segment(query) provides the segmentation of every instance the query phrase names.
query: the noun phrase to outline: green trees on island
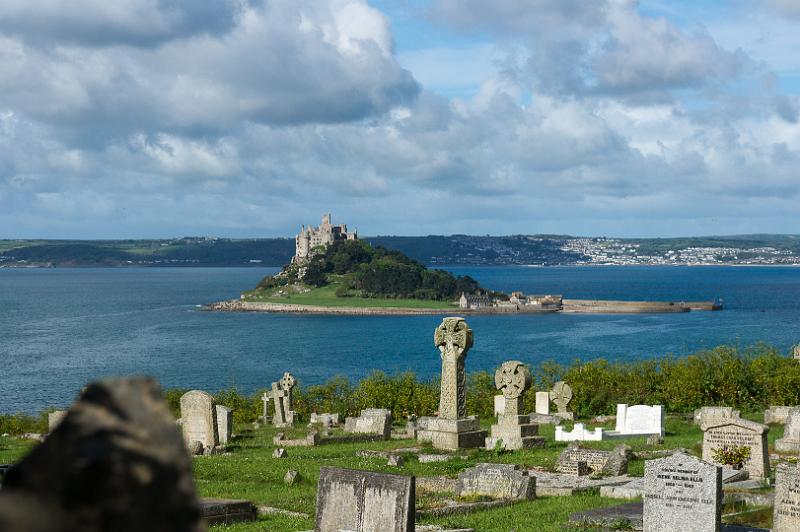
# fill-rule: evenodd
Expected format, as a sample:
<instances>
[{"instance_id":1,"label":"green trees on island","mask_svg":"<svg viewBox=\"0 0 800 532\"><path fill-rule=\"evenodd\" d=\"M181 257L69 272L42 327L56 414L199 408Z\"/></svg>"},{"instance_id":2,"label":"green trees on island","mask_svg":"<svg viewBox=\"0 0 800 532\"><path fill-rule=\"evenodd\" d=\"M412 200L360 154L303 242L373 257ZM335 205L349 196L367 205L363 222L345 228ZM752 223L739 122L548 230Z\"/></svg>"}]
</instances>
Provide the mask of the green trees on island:
<instances>
[{"instance_id":1,"label":"green trees on island","mask_svg":"<svg viewBox=\"0 0 800 532\"><path fill-rule=\"evenodd\" d=\"M396 298L438 300L443 301L456 299L462 293L478 293L485 292L475 280L468 276L457 276L442 270L430 269L401 253L378 246L374 247L363 241L337 241L324 248L318 248L312 258L302 265L290 264L279 275L264 278L257 288L263 290L272 289L289 284L301 283L313 287L320 287L336 283L336 295L340 297L354 296L376 298Z\"/></svg>"}]
</instances>

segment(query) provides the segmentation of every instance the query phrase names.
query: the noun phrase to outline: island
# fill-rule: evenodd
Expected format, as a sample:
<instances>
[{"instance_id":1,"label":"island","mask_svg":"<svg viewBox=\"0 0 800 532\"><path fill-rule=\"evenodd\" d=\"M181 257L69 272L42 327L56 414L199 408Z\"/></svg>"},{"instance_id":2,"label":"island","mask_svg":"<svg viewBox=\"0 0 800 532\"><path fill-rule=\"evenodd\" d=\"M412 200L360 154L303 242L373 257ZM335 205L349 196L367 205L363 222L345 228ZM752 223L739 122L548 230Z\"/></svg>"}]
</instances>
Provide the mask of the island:
<instances>
[{"instance_id":1,"label":"island","mask_svg":"<svg viewBox=\"0 0 800 532\"><path fill-rule=\"evenodd\" d=\"M330 214L326 214L318 227L303 225L295 238L295 253L291 261L277 274L265 277L253 290L243 292L239 299L214 303L207 306L210 310L248 312L314 313L360 315L445 314L456 310L464 314L550 313L557 312L588 313L640 313L687 312L693 310L720 310L722 306L714 302L617 301L564 299L560 294L527 295L518 290L509 294L485 288L470 276L457 276L443 270L429 268L400 252L373 245L358 238L357 231L348 231L346 224L332 225Z\"/></svg>"}]
</instances>

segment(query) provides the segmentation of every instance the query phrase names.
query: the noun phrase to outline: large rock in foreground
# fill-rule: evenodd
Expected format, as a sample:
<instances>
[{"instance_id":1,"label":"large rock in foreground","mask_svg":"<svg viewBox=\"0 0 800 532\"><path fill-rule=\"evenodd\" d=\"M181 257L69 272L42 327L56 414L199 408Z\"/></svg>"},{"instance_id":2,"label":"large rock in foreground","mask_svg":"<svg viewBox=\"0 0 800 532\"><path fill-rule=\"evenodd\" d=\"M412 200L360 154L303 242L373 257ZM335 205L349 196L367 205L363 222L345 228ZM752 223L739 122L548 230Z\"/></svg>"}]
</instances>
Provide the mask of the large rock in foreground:
<instances>
[{"instance_id":1,"label":"large rock in foreground","mask_svg":"<svg viewBox=\"0 0 800 532\"><path fill-rule=\"evenodd\" d=\"M89 386L49 437L7 474L0 495L0 530L17 532L42 531L101 531L194 532L204 530L192 478L191 460L155 381L146 378L104 380Z\"/></svg>"}]
</instances>

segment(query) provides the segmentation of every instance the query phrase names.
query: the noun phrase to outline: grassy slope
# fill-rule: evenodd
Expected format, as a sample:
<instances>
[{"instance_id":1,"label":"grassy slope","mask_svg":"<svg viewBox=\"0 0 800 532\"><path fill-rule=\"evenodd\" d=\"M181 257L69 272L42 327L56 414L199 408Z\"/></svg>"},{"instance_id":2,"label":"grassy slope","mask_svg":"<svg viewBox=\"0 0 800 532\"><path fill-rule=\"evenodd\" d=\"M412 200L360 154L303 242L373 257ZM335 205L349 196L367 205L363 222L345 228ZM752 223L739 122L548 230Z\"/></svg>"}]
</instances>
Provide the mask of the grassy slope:
<instances>
[{"instance_id":1,"label":"grassy slope","mask_svg":"<svg viewBox=\"0 0 800 532\"><path fill-rule=\"evenodd\" d=\"M338 283L332 283L327 286L313 289L305 293L282 296L274 296L272 290L266 292L262 291L245 292L248 301L276 303L326 306L335 307L355 307L364 308L375 307L384 308L388 307L442 309L455 308L454 306L443 301L422 300L414 299L390 299L347 297L336 297L335 292L339 285Z\"/></svg>"},{"instance_id":2,"label":"grassy slope","mask_svg":"<svg viewBox=\"0 0 800 532\"><path fill-rule=\"evenodd\" d=\"M257 430L241 427L230 448L231 455L194 458L194 468L198 492L203 496L249 499L257 504L277 507L314 515L316 484L321 466L325 465L420 476L446 475L454 478L461 470L482 462L520 463L527 467L540 466L551 468L566 444L553 442L553 426L542 426L540 431L547 441L546 448L495 455L492 451L472 450L457 453L466 457L440 463L421 464L411 455L407 455L405 465L399 468L387 467L385 458L357 458L356 451L360 449L393 449L417 444L413 440L329 445L307 448L287 448L288 458L272 459L273 446L270 440L277 430L268 425ZM502 508L470 514L425 519L421 522L456 527L471 527L484 532L506 532L512 529L523 530L533 526L539 532L560 531L572 512L626 502L603 498L594 493L571 497L544 497ZM300 518L275 515L260 518L257 522L216 528L212 530L253 531L297 531L313 529L313 518ZM682 420L668 419L664 448L685 447L697 455L700 451L702 434L698 427ZM0 463L14 462L32 447L32 442L0 437ZM283 477L288 468L300 471L301 481L295 486L285 486ZM633 460L629 468L630 475L643 475L644 460ZM648 449L643 438L623 440L636 451ZM599 442L585 444L594 448L609 449L621 442ZM782 427L773 427L769 436L770 445L783 433ZM300 428L288 431L288 437L306 432ZM760 414L748 418L761 420Z\"/></svg>"}]
</instances>

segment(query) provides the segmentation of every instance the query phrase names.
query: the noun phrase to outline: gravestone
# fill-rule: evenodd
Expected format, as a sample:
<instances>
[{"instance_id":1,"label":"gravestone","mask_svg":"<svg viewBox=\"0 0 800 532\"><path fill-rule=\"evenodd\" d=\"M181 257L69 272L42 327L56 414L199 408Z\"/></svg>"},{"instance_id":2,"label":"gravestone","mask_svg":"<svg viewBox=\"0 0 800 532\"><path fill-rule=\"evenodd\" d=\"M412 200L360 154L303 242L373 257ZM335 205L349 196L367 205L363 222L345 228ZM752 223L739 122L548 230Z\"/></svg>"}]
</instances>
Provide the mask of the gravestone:
<instances>
[{"instance_id":1,"label":"gravestone","mask_svg":"<svg viewBox=\"0 0 800 532\"><path fill-rule=\"evenodd\" d=\"M221 405L216 405L217 426L218 434L218 441L220 445L226 445L230 440L232 435L233 419L233 410Z\"/></svg>"},{"instance_id":2,"label":"gravestone","mask_svg":"<svg viewBox=\"0 0 800 532\"><path fill-rule=\"evenodd\" d=\"M67 414L67 410L56 410L49 413L48 416L48 431L51 432L56 428Z\"/></svg>"},{"instance_id":3,"label":"gravestone","mask_svg":"<svg viewBox=\"0 0 800 532\"><path fill-rule=\"evenodd\" d=\"M773 516L773 532L797 532L800 528L800 471L797 465L782 463L776 467L775 484L775 492Z\"/></svg>"},{"instance_id":4,"label":"gravestone","mask_svg":"<svg viewBox=\"0 0 800 532\"><path fill-rule=\"evenodd\" d=\"M203 498L200 502L200 509L203 520L207 525L229 525L235 523L256 521L257 511L255 506L251 501L244 500L209 498Z\"/></svg>"},{"instance_id":5,"label":"gravestone","mask_svg":"<svg viewBox=\"0 0 800 532\"><path fill-rule=\"evenodd\" d=\"M775 441L775 450L782 452L796 452L800 451L800 407L795 407L790 410L786 420L783 437Z\"/></svg>"},{"instance_id":6,"label":"gravestone","mask_svg":"<svg viewBox=\"0 0 800 532\"><path fill-rule=\"evenodd\" d=\"M562 474L580 477L590 475L592 471L586 461L564 461L557 464L557 471Z\"/></svg>"},{"instance_id":7,"label":"gravestone","mask_svg":"<svg viewBox=\"0 0 800 532\"><path fill-rule=\"evenodd\" d=\"M504 410L498 417L498 423L491 426L491 436L486 438L486 448L492 449L499 445L504 449L511 450L526 449L544 446L544 438L538 435L538 425L530 423L530 416L521 415L523 404L523 395L531 386L531 375L527 367L519 361L509 361L503 363L495 374L495 387L502 392L504 400Z\"/></svg>"},{"instance_id":8,"label":"gravestone","mask_svg":"<svg viewBox=\"0 0 800 532\"><path fill-rule=\"evenodd\" d=\"M415 478L413 477L337 468L325 466L321 468L317 490L316 515L315 532L413 532L415 519Z\"/></svg>"},{"instance_id":9,"label":"gravestone","mask_svg":"<svg viewBox=\"0 0 800 532\"><path fill-rule=\"evenodd\" d=\"M294 417L294 412L286 408L287 402L288 392L282 388L280 383L274 381L271 385L271 389L270 396L273 401L274 413L272 420L273 425L277 427L285 427L293 425Z\"/></svg>"},{"instance_id":10,"label":"gravestone","mask_svg":"<svg viewBox=\"0 0 800 532\"><path fill-rule=\"evenodd\" d=\"M557 411L555 415L563 419L574 420L574 413L567 411L567 406L571 400L573 393L571 387L566 383L562 381L558 381L554 385L553 389L549 394L552 401L557 407Z\"/></svg>"},{"instance_id":11,"label":"gravestone","mask_svg":"<svg viewBox=\"0 0 800 532\"><path fill-rule=\"evenodd\" d=\"M438 417L428 419L426 430L418 430L417 436L419 441L430 441L435 448L453 450L464 448L480 447L485 444L486 431L481 431L477 417L466 417L466 388L465 361L467 354L473 343L473 333L463 318L455 317L448 317L434 331L434 345L439 349L442 365L439 413Z\"/></svg>"},{"instance_id":12,"label":"gravestone","mask_svg":"<svg viewBox=\"0 0 800 532\"><path fill-rule=\"evenodd\" d=\"M208 454L212 453L219 443L218 437L216 404L212 396L204 391L193 390L184 394L180 399L183 439L188 449L194 441L198 441L202 444L204 453Z\"/></svg>"},{"instance_id":13,"label":"gravestone","mask_svg":"<svg viewBox=\"0 0 800 532\"><path fill-rule=\"evenodd\" d=\"M261 400L263 404L262 417L262 421L266 423L269 417L268 414L268 407L270 399L270 395L265 391L262 395Z\"/></svg>"},{"instance_id":14,"label":"gravestone","mask_svg":"<svg viewBox=\"0 0 800 532\"><path fill-rule=\"evenodd\" d=\"M356 417L349 417L345 419L345 432L363 434L372 434L380 436L385 439L389 439L391 435L391 430L392 418L391 411L387 409L365 409L360 412L360 416Z\"/></svg>"},{"instance_id":15,"label":"gravestone","mask_svg":"<svg viewBox=\"0 0 800 532\"><path fill-rule=\"evenodd\" d=\"M771 405L764 413L764 424L785 424L790 412L794 407L790 406L777 406Z\"/></svg>"},{"instance_id":16,"label":"gravestone","mask_svg":"<svg viewBox=\"0 0 800 532\"><path fill-rule=\"evenodd\" d=\"M600 474L610 476L617 476L627 474L629 462L633 453L628 445L618 445L611 451L582 448L576 441L566 448L560 455L556 465L558 471L572 474L576 467L575 463L584 462L593 474Z\"/></svg>"},{"instance_id":17,"label":"gravestone","mask_svg":"<svg viewBox=\"0 0 800 532\"><path fill-rule=\"evenodd\" d=\"M698 409L694 412L694 421L697 425L701 425L705 423L709 423L714 419L721 418L725 419L734 418L740 418L740 411L736 410L731 407L713 406L705 406Z\"/></svg>"},{"instance_id":18,"label":"gravestone","mask_svg":"<svg viewBox=\"0 0 800 532\"><path fill-rule=\"evenodd\" d=\"M284 408L286 412L293 411L293 399L292 391L295 386L297 382L294 376L290 372L285 372L283 376L279 382L281 389L285 392L284 403Z\"/></svg>"},{"instance_id":19,"label":"gravestone","mask_svg":"<svg viewBox=\"0 0 800 532\"><path fill-rule=\"evenodd\" d=\"M536 498L536 478L529 475L527 470L522 470L520 466L516 464L480 463L459 473L455 493L457 497L474 496L484 496L496 499L523 500L528 500Z\"/></svg>"},{"instance_id":20,"label":"gravestone","mask_svg":"<svg viewBox=\"0 0 800 532\"><path fill-rule=\"evenodd\" d=\"M323 414L312 413L310 417L310 423L320 423L324 427L329 428L334 426L339 425L339 413L330 414L332 413L321 413Z\"/></svg>"},{"instance_id":21,"label":"gravestone","mask_svg":"<svg viewBox=\"0 0 800 532\"><path fill-rule=\"evenodd\" d=\"M49 436L6 474L0 494L0 530L114 532L199 532L204 530L192 475L192 464L174 420L164 400L160 386L151 378L125 378L98 381L85 388L62 421Z\"/></svg>"},{"instance_id":22,"label":"gravestone","mask_svg":"<svg viewBox=\"0 0 800 532\"><path fill-rule=\"evenodd\" d=\"M636 405L630 406L626 404L617 404L616 425L613 437L620 435L630 436L655 434L662 437L664 436L664 414L662 405Z\"/></svg>"},{"instance_id":23,"label":"gravestone","mask_svg":"<svg viewBox=\"0 0 800 532\"><path fill-rule=\"evenodd\" d=\"M750 447L750 458L743 466L749 473L751 479L763 480L768 478L770 470L767 441L768 426L744 419L734 418L714 419L710 422L701 426L704 433L702 452L702 459L707 462L714 463L713 454L714 450L733 446L740 447L745 446Z\"/></svg>"},{"instance_id":24,"label":"gravestone","mask_svg":"<svg viewBox=\"0 0 800 532\"><path fill-rule=\"evenodd\" d=\"M535 413L545 415L550 415L550 393L546 391L536 392L535 399Z\"/></svg>"},{"instance_id":25,"label":"gravestone","mask_svg":"<svg viewBox=\"0 0 800 532\"><path fill-rule=\"evenodd\" d=\"M705 532L716 532L720 531L722 495L722 468L680 452L668 457L645 462L644 488L643 529L648 532L671 532L680 531Z\"/></svg>"}]
</instances>

